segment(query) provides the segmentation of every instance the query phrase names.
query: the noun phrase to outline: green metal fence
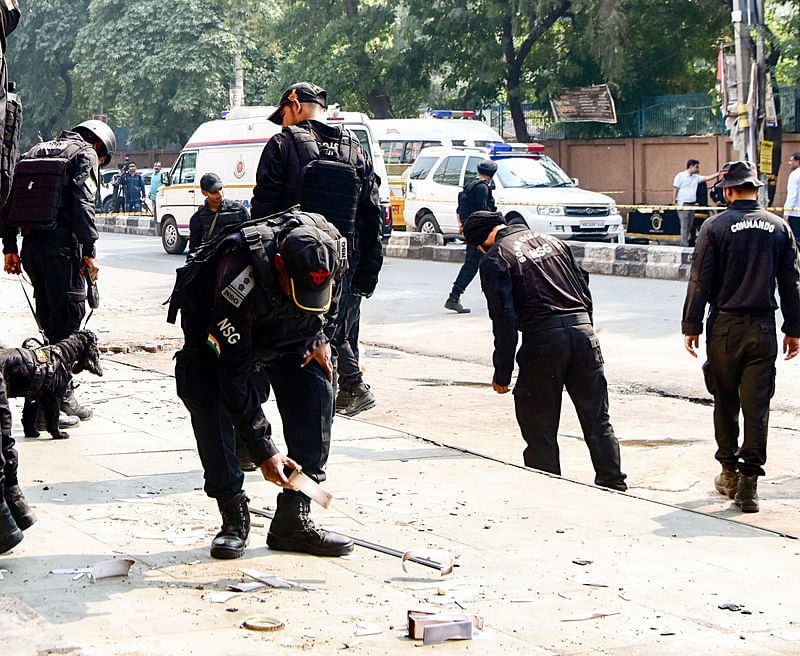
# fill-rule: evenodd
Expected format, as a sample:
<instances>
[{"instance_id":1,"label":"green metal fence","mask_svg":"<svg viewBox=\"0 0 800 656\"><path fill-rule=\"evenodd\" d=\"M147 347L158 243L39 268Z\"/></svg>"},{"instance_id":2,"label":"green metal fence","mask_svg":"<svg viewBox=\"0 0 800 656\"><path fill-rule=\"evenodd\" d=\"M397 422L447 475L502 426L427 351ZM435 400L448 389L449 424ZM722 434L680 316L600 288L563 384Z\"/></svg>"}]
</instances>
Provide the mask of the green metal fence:
<instances>
[{"instance_id":1,"label":"green metal fence","mask_svg":"<svg viewBox=\"0 0 800 656\"><path fill-rule=\"evenodd\" d=\"M589 123L554 123L549 107L527 103L522 106L530 137L534 140L592 138L678 136L706 134L726 134L724 121L718 100L710 94L685 94L644 98L636 107L617 106L617 124ZM792 87L780 88L777 99L782 130L789 133L800 132L800 89ZM514 139L514 130L508 105L500 104L490 109L491 125L503 135Z\"/></svg>"}]
</instances>

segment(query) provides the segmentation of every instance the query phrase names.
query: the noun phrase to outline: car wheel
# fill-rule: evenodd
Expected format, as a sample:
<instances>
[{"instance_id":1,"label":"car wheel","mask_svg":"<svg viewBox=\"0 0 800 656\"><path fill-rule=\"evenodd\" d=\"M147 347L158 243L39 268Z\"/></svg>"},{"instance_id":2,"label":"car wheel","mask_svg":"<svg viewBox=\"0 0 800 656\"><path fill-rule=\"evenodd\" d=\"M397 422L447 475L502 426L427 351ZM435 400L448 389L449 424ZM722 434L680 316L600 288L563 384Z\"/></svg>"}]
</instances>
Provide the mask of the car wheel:
<instances>
[{"instance_id":1,"label":"car wheel","mask_svg":"<svg viewBox=\"0 0 800 656\"><path fill-rule=\"evenodd\" d=\"M434 217L431 213L425 213L417 224L417 229L420 233L427 234L433 234L442 233Z\"/></svg>"},{"instance_id":2,"label":"car wheel","mask_svg":"<svg viewBox=\"0 0 800 656\"><path fill-rule=\"evenodd\" d=\"M108 214L112 213L114 206L114 201L113 194L105 198L102 202L102 211Z\"/></svg>"},{"instance_id":3,"label":"car wheel","mask_svg":"<svg viewBox=\"0 0 800 656\"><path fill-rule=\"evenodd\" d=\"M180 235L175 221L173 217L166 217L162 224L162 244L165 251L171 254L182 254L186 245L186 239Z\"/></svg>"}]
</instances>

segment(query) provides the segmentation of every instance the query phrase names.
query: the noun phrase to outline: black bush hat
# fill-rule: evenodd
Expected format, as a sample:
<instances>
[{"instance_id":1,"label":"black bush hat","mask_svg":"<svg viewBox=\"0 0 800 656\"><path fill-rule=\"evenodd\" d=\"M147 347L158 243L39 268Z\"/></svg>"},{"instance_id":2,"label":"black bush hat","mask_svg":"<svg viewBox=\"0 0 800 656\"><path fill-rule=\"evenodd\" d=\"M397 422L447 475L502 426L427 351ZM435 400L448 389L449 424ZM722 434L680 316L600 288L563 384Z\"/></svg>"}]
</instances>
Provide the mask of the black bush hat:
<instances>
[{"instance_id":1,"label":"black bush hat","mask_svg":"<svg viewBox=\"0 0 800 656\"><path fill-rule=\"evenodd\" d=\"M281 98L277 108L269 118L269 120L281 126L282 122L281 110L284 106L297 99L300 103L309 102L318 104L325 108L327 107L327 95L324 89L311 83L305 82L301 82L292 85L285 90Z\"/></svg>"},{"instance_id":2,"label":"black bush hat","mask_svg":"<svg viewBox=\"0 0 800 656\"><path fill-rule=\"evenodd\" d=\"M756 166L752 162L738 161L734 161L725 163L722 169L722 187L734 187L746 185L751 185L755 187L760 187L764 184L759 180Z\"/></svg>"}]
</instances>

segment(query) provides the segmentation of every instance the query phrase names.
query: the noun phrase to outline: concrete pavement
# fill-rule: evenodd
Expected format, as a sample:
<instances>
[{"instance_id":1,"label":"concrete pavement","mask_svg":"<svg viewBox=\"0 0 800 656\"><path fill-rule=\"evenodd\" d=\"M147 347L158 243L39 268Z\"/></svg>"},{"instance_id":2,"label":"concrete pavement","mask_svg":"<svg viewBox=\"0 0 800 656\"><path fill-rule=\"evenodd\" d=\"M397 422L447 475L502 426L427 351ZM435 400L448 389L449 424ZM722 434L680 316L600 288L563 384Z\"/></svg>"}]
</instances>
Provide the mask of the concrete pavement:
<instances>
[{"instance_id":1,"label":"concrete pavement","mask_svg":"<svg viewBox=\"0 0 800 656\"><path fill-rule=\"evenodd\" d=\"M313 508L315 519L324 526L401 550L439 548L456 556L455 574L442 578L433 570L414 565L404 574L398 559L360 548L347 558L331 559L271 552L265 546L266 527L254 527L246 557L237 561L213 561L207 547L219 524L215 504L201 492L202 476L186 412L174 394L174 381L167 373L105 359L103 380L82 374L81 398L94 402L96 416L63 441L22 439L16 402L14 433L20 437L21 484L40 517L13 553L0 556L0 634L7 654L254 654L305 651L331 655L346 647L360 654L406 654L416 644L403 637L405 611L421 604L484 615L487 629L475 640L430 647L450 653L478 651L489 654L796 654L800 649L794 583L800 570L800 543L763 530L554 477L435 445L365 420L336 418L327 489L337 497L337 509ZM299 583L316 591L269 589L213 604L207 596L244 580L242 566ZM110 557L131 557L135 562L129 576L96 582L48 573L55 568L83 567ZM253 507L274 506L276 488L250 473L246 485ZM261 634L241 628L242 620L255 615L273 616L286 624L282 630ZM276 407L269 401L266 411L281 436ZM734 603L740 610L720 609Z\"/></svg>"}]
</instances>

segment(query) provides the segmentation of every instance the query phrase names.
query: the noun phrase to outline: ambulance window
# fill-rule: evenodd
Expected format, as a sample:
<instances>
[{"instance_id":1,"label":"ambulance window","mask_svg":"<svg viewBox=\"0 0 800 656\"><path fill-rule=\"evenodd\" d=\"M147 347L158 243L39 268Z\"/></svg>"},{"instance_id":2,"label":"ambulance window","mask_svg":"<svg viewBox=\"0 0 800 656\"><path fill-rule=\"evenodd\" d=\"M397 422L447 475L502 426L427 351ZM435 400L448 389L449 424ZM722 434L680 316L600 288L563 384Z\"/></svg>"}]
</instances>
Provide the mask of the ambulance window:
<instances>
[{"instance_id":1,"label":"ambulance window","mask_svg":"<svg viewBox=\"0 0 800 656\"><path fill-rule=\"evenodd\" d=\"M413 163L417 158L421 150L426 147L443 145L441 141L407 141L402 160L402 163Z\"/></svg>"},{"instance_id":2,"label":"ambulance window","mask_svg":"<svg viewBox=\"0 0 800 656\"><path fill-rule=\"evenodd\" d=\"M446 158L434 173L433 180L441 184L448 185L458 186L460 182L460 176L465 157L461 156L455 157L451 156Z\"/></svg>"},{"instance_id":3,"label":"ambulance window","mask_svg":"<svg viewBox=\"0 0 800 656\"><path fill-rule=\"evenodd\" d=\"M425 179L428 175L436 162L438 158L434 156L425 156L417 159L413 166L409 175L409 179Z\"/></svg>"},{"instance_id":4,"label":"ambulance window","mask_svg":"<svg viewBox=\"0 0 800 656\"><path fill-rule=\"evenodd\" d=\"M394 164L399 163L402 155L402 150L403 146L402 142L390 141L381 141L380 143L384 158L386 164Z\"/></svg>"},{"instance_id":5,"label":"ambulance window","mask_svg":"<svg viewBox=\"0 0 800 656\"><path fill-rule=\"evenodd\" d=\"M178 181L179 184L189 184L195 182L197 154L195 151L190 153L184 153L182 156L180 175Z\"/></svg>"}]
</instances>

